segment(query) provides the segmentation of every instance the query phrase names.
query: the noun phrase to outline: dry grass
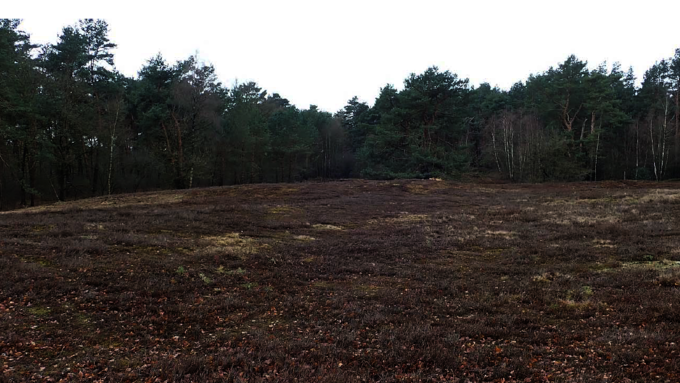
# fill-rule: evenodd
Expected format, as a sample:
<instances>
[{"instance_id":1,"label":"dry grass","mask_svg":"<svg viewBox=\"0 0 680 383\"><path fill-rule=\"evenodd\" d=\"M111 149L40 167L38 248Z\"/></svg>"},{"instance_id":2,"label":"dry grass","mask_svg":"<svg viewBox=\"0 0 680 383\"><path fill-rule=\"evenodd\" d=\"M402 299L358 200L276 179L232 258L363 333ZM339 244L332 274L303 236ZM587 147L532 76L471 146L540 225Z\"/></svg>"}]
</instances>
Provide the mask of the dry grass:
<instances>
[{"instance_id":1,"label":"dry grass","mask_svg":"<svg viewBox=\"0 0 680 383\"><path fill-rule=\"evenodd\" d=\"M203 254L211 255L220 254L231 254L246 257L251 254L255 254L263 245L251 238L241 236L240 233L230 233L220 236L206 236L201 238L202 243L200 247L197 251Z\"/></svg>"},{"instance_id":2,"label":"dry grass","mask_svg":"<svg viewBox=\"0 0 680 383\"><path fill-rule=\"evenodd\" d=\"M327 224L313 224L312 227L319 230L335 230L339 231L343 230L343 228L339 226Z\"/></svg>"}]
</instances>

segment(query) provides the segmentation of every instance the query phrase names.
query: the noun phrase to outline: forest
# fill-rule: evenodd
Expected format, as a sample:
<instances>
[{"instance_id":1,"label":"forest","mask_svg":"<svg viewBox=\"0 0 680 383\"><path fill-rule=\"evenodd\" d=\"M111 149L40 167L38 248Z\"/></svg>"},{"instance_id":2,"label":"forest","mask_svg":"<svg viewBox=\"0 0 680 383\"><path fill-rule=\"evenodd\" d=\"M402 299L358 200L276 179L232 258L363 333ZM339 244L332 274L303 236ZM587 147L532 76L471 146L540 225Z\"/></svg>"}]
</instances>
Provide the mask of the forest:
<instances>
[{"instance_id":1,"label":"forest","mask_svg":"<svg viewBox=\"0 0 680 383\"><path fill-rule=\"evenodd\" d=\"M126 77L116 70L108 25L105 20L85 19L63 29L56 42L40 46L32 43L17 19L0 19L0 210L116 193L254 183L296 182L313 179L363 178L372 179L423 178L457 179L467 175L490 175L511 182L586 181L623 179L660 181L680 178L680 48L670 57L658 60L638 82L633 71L604 63L591 70L586 62L572 55L563 62L517 83L507 91L487 84L475 85L451 72L434 67L406 78L401 89L387 83L371 105L354 97L341 110L331 113L312 105L302 110L277 93L270 94L252 81L225 87L215 75L215 68L193 56L172 64L159 53L143 64L136 77Z\"/></svg>"}]
</instances>

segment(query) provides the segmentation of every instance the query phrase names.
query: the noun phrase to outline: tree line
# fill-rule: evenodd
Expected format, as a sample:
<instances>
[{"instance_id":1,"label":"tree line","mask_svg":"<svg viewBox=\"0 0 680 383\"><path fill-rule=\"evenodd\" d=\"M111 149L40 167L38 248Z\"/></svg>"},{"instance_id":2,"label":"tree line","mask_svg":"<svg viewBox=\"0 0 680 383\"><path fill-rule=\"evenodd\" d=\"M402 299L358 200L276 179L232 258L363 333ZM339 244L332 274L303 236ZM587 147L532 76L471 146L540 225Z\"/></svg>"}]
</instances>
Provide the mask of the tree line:
<instances>
[{"instance_id":1,"label":"tree line","mask_svg":"<svg viewBox=\"0 0 680 383\"><path fill-rule=\"evenodd\" d=\"M171 64L159 54L146 62L134 79L116 71L107 22L87 18L63 29L55 43L37 46L19 28L19 19L0 19L0 209L35 205L43 201L58 201L122 192L266 182L293 182L305 180L359 177L372 179L454 177L469 173L495 173L508 180L520 182L620 179L656 180L680 178L680 48L672 58L662 59L646 71L639 87L632 69L624 72L618 64L588 69L587 63L571 55L561 64L504 90L483 83L476 87L453 73L433 67L405 79L401 91L391 85L384 86L372 106L354 96L341 111L330 113L313 106L301 110L277 93L269 94L252 81L224 87L216 76L214 67L193 57Z\"/></svg>"}]
</instances>

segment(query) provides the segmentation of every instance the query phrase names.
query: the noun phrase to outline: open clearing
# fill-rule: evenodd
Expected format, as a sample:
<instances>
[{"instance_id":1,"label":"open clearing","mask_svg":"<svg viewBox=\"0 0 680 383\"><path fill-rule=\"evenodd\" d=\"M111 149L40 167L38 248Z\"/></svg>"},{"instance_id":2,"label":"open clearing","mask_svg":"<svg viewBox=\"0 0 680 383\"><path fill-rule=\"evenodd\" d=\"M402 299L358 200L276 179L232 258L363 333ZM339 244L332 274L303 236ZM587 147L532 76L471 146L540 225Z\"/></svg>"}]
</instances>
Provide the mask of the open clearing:
<instances>
[{"instance_id":1,"label":"open clearing","mask_svg":"<svg viewBox=\"0 0 680 383\"><path fill-rule=\"evenodd\" d=\"M0 214L0 381L260 381L341 382L364 381L502 381L507 382L680 381L680 185L651 183L593 183L529 185L452 183L440 181L356 181L244 186L134 194L92 199Z\"/></svg>"}]
</instances>

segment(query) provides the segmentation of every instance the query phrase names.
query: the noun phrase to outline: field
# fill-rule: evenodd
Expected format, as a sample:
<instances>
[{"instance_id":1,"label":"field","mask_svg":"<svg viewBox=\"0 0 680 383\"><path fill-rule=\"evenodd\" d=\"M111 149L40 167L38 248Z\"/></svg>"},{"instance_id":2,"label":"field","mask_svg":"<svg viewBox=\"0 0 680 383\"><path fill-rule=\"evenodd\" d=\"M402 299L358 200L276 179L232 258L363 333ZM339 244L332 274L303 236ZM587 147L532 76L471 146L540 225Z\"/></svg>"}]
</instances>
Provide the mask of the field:
<instances>
[{"instance_id":1,"label":"field","mask_svg":"<svg viewBox=\"0 0 680 383\"><path fill-rule=\"evenodd\" d=\"M0 381L215 382L297 381L301 382L426 381L469 382L573 382L680 381L680 184L625 182L528 185L455 183L442 181L353 181L321 183L257 185L148 193L104 197L0 214Z\"/></svg>"}]
</instances>

